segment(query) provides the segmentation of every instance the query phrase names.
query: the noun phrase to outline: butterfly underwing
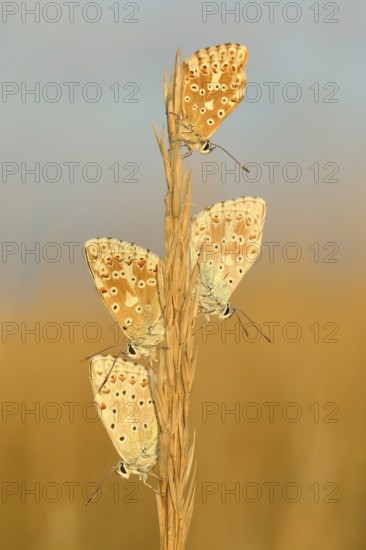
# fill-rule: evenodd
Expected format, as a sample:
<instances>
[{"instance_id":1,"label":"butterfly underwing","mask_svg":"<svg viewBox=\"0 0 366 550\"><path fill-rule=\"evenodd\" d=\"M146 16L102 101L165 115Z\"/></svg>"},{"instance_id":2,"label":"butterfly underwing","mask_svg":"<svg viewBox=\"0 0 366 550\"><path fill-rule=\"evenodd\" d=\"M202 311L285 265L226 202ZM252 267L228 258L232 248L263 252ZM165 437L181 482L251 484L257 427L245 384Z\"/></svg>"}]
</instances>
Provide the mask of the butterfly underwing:
<instances>
[{"instance_id":1,"label":"butterfly underwing","mask_svg":"<svg viewBox=\"0 0 366 550\"><path fill-rule=\"evenodd\" d=\"M211 314L216 315L223 319L230 317L235 311L229 303L230 297L244 276L259 256L266 211L266 206L264 200L258 197L242 197L215 204L204 210L192 219L191 236L191 260L192 266L199 260L199 279L200 309L207 317Z\"/></svg>"},{"instance_id":2,"label":"butterfly underwing","mask_svg":"<svg viewBox=\"0 0 366 550\"><path fill-rule=\"evenodd\" d=\"M246 75L245 71L248 55L248 51L246 47L240 44L232 43L227 43L198 50L190 56L183 62L184 84L182 103L183 117L181 124L181 140L186 143L189 150L199 149L201 153L208 154L211 150L209 139L221 123L239 104L243 100L246 81Z\"/></svg>"},{"instance_id":3,"label":"butterfly underwing","mask_svg":"<svg viewBox=\"0 0 366 550\"><path fill-rule=\"evenodd\" d=\"M141 355L150 355L164 337L164 329L157 282L157 274L160 263L160 258L148 250L131 243L111 238L96 238L88 241L85 245L85 253L87 262L95 283L96 288L103 302L119 325L125 336L130 340L126 350L130 356L137 358Z\"/></svg>"},{"instance_id":4,"label":"butterfly underwing","mask_svg":"<svg viewBox=\"0 0 366 550\"><path fill-rule=\"evenodd\" d=\"M120 457L121 461L115 469L117 473L126 479L132 474L137 474L145 483L148 472L155 466L158 454L158 425L153 401L151 395L147 370L142 366L120 357L97 355L92 358L90 365L90 379L95 401L98 407L101 419Z\"/></svg>"}]
</instances>

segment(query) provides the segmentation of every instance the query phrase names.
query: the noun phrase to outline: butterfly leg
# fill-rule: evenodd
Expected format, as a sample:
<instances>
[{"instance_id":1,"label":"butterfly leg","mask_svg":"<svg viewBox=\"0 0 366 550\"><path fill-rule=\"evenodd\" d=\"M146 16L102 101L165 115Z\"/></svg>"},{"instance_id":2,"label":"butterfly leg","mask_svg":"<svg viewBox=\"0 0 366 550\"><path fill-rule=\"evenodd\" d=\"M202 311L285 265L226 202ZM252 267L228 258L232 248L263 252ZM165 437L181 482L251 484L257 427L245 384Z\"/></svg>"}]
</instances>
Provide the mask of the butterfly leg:
<instances>
[{"instance_id":1,"label":"butterfly leg","mask_svg":"<svg viewBox=\"0 0 366 550\"><path fill-rule=\"evenodd\" d=\"M140 480L143 481L144 484L151 489L156 493L160 495L160 491L158 490L148 483L147 482L147 475L145 474L143 474L140 476ZM152 475L160 480L160 478L154 474L149 473L151 474L148 475Z\"/></svg>"},{"instance_id":2,"label":"butterfly leg","mask_svg":"<svg viewBox=\"0 0 366 550\"><path fill-rule=\"evenodd\" d=\"M166 115L170 115L168 114L174 115L180 122L182 119L177 114L171 111L167 112L165 112Z\"/></svg>"},{"instance_id":3,"label":"butterfly leg","mask_svg":"<svg viewBox=\"0 0 366 550\"><path fill-rule=\"evenodd\" d=\"M201 331L205 324L204 321L197 330L193 332L193 336L194 336L199 332Z\"/></svg>"},{"instance_id":4,"label":"butterfly leg","mask_svg":"<svg viewBox=\"0 0 366 550\"><path fill-rule=\"evenodd\" d=\"M190 150L182 156L182 159L185 159L191 156L192 154L192 150Z\"/></svg>"}]
</instances>

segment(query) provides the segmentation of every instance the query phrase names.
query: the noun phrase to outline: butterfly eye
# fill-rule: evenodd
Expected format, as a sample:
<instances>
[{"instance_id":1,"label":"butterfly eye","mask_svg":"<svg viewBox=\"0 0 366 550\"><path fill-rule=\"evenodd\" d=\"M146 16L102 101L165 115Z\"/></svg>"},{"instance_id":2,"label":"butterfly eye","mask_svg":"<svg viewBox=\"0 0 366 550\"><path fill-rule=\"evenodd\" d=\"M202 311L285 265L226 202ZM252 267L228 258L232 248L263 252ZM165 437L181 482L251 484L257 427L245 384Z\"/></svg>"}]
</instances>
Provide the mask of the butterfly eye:
<instances>
[{"instance_id":1,"label":"butterfly eye","mask_svg":"<svg viewBox=\"0 0 366 550\"><path fill-rule=\"evenodd\" d=\"M232 312L232 310L230 306L228 305L230 304L226 304L225 309L222 314L224 316L222 317L227 317L231 316Z\"/></svg>"},{"instance_id":2,"label":"butterfly eye","mask_svg":"<svg viewBox=\"0 0 366 550\"><path fill-rule=\"evenodd\" d=\"M136 350L132 344L129 344L127 348L128 353L133 356L137 354Z\"/></svg>"},{"instance_id":3,"label":"butterfly eye","mask_svg":"<svg viewBox=\"0 0 366 550\"><path fill-rule=\"evenodd\" d=\"M127 474L127 470L125 468L123 463L120 463L120 467L119 468L121 473L125 475Z\"/></svg>"}]
</instances>

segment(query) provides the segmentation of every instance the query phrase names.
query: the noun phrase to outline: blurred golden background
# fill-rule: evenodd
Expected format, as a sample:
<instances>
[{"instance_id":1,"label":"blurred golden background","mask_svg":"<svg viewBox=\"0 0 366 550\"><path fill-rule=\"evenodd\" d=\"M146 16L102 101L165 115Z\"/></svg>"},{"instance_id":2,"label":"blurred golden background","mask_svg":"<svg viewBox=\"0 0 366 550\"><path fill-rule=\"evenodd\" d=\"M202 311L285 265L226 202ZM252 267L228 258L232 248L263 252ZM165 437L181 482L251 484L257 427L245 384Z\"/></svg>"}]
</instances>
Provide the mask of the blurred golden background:
<instances>
[{"instance_id":1,"label":"blurred golden background","mask_svg":"<svg viewBox=\"0 0 366 550\"><path fill-rule=\"evenodd\" d=\"M322 275L317 281L296 276L296 283L285 270L273 273L275 281L271 288L264 272L243 285L247 288L236 294L233 303L249 312L260 323L281 323L272 344L265 342L249 343L221 332L201 342L196 381L192 401L191 426L196 432L197 494L188 547L275 549L305 548L362 548L365 538L363 523L365 446L363 430L366 407L363 397L365 378L361 358L361 323L355 313L355 303L362 281L355 282L346 304L334 301L333 295L342 296L339 286ZM33 343L33 336L10 337L2 352L3 382L2 442L6 442L1 458L2 484L2 540L13 548L97 548L104 544L114 548L158 548L158 532L154 493L132 477L127 482L114 474L103 485L101 497L86 508L83 501L94 492L90 482L98 482L119 459L100 422L95 422L87 363L80 363L80 359L114 342L110 331L111 322L90 285L84 295L70 295L68 301L56 300L53 305L58 313L51 318L62 330L61 341ZM314 341L314 330L308 329L317 321L320 326L340 318L339 343L324 343L325 333L321 328L319 344ZM50 322L49 308L41 299L37 311L22 311L29 327L37 320L43 328ZM92 321L104 332L98 343L84 342L79 333ZM290 343L280 334L287 322L301 327L302 335L298 342ZM70 344L64 328L75 322L75 342ZM235 331L235 319L230 319L225 326ZM49 327L49 338L55 338ZM296 337L289 331L290 340Z\"/></svg>"}]
</instances>

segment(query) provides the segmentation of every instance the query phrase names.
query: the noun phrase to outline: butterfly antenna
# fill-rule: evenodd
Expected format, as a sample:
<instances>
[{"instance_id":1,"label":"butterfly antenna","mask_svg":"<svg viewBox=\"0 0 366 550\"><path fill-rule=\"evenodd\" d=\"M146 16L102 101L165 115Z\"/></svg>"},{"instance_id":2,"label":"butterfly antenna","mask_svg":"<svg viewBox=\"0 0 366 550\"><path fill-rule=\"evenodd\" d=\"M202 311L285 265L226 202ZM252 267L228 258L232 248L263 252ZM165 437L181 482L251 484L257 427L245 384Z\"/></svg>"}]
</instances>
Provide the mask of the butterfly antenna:
<instances>
[{"instance_id":1,"label":"butterfly antenna","mask_svg":"<svg viewBox=\"0 0 366 550\"><path fill-rule=\"evenodd\" d=\"M228 156L232 158L242 169L248 173L250 173L249 169L243 164L241 163L232 155L225 149L222 146L212 143L210 140L210 144L214 146L214 148L218 148L225 152Z\"/></svg>"},{"instance_id":2,"label":"butterfly antenna","mask_svg":"<svg viewBox=\"0 0 366 550\"><path fill-rule=\"evenodd\" d=\"M116 357L114 359L112 366L109 371L100 387L99 386L98 392L100 392L108 380L114 368L119 357L119 356L126 355L126 353L121 351L120 351Z\"/></svg>"},{"instance_id":3,"label":"butterfly antenna","mask_svg":"<svg viewBox=\"0 0 366 550\"><path fill-rule=\"evenodd\" d=\"M85 502L85 506L87 506L92 502L93 502L100 491L102 487L102 486L111 474L113 472L117 469L117 467L113 467L105 476L102 481L98 486L96 490L92 496Z\"/></svg>"},{"instance_id":4,"label":"butterfly antenna","mask_svg":"<svg viewBox=\"0 0 366 550\"><path fill-rule=\"evenodd\" d=\"M262 337L266 339L269 343L273 343L272 342L269 337L266 336L261 329L260 326L253 322L249 316L243 311L239 309L236 309L234 310L237 316L239 321L243 328L248 338L248 331L241 321L239 315L238 316L238 311L247 318L252 325L256 328Z\"/></svg>"},{"instance_id":5,"label":"butterfly antenna","mask_svg":"<svg viewBox=\"0 0 366 550\"><path fill-rule=\"evenodd\" d=\"M98 355L115 347L120 346L120 344L115 344L110 346L109 346L85 358L80 360L81 363L91 359L96 355Z\"/></svg>"}]
</instances>

